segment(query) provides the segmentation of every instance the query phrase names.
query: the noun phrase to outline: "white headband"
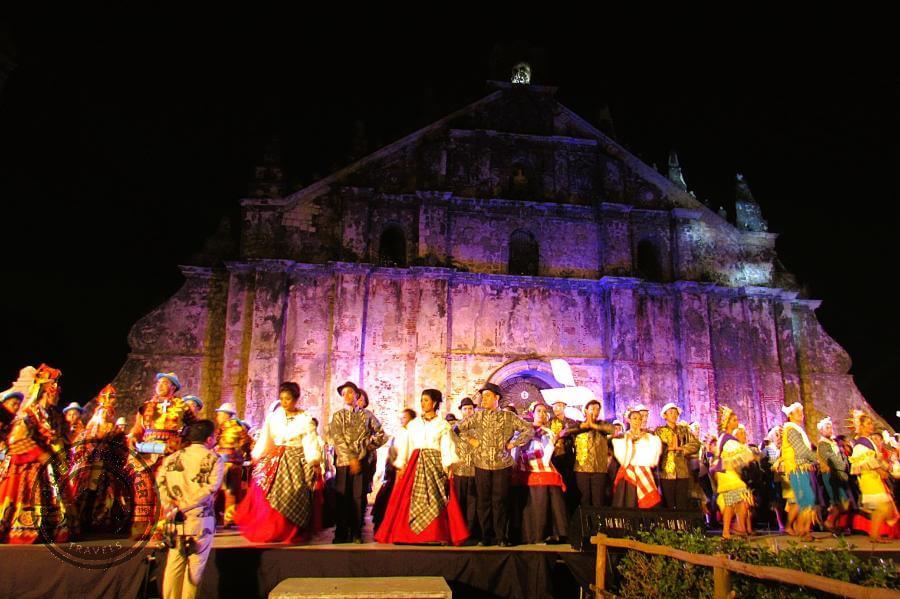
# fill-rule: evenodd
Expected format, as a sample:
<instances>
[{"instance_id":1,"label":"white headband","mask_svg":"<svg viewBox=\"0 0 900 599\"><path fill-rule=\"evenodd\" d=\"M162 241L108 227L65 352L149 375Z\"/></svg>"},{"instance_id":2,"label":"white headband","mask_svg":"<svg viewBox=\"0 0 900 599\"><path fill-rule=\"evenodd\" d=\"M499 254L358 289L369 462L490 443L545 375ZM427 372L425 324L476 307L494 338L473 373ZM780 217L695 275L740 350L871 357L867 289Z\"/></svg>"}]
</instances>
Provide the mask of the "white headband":
<instances>
[{"instance_id":1,"label":"white headband","mask_svg":"<svg viewBox=\"0 0 900 599\"><path fill-rule=\"evenodd\" d=\"M794 402L794 403L788 406L781 407L781 411L786 415L784 416L788 416L797 409L802 410L803 406L798 402Z\"/></svg>"}]
</instances>

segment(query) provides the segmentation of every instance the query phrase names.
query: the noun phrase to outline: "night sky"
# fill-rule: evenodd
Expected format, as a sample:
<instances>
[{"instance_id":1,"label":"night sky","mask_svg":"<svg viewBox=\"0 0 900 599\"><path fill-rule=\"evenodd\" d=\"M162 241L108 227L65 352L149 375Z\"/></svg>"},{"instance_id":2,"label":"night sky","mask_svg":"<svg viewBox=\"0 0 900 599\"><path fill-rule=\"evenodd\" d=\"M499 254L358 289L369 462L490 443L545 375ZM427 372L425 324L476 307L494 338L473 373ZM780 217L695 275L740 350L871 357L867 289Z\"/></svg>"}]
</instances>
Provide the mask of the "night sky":
<instances>
[{"instance_id":1,"label":"night sky","mask_svg":"<svg viewBox=\"0 0 900 599\"><path fill-rule=\"evenodd\" d=\"M88 400L117 373L127 355L126 335L132 323L172 295L183 282L176 265L189 263L223 219L236 219L239 199L247 196L254 169L273 134L280 138L289 192L348 163L360 123L369 152L485 95L495 47L516 48L498 36L413 34L360 36L337 29L325 42L292 32L290 23L247 27L239 33L191 24L178 27L101 27L0 23L0 51L17 64L0 92L0 203L5 240L2 258L4 289L0 303L0 387L6 387L23 365L47 362L64 371L63 402ZM784 51L764 60L759 33L751 39L738 36L726 47L717 40L690 52L668 42L653 48L653 60L630 50L627 42L574 37L566 43L533 40L536 83L558 86L558 100L593 123L605 102L610 107L619 142L648 163L664 167L669 148L677 149L690 190L733 213L734 174L742 171L778 239L778 255L813 297L824 301L817 314L828 333L850 352L857 383L870 402L897 427L892 374L900 369L894 285L898 215L896 110L900 103L900 86L891 55L861 44L848 49L822 39L797 53Z\"/></svg>"}]
</instances>

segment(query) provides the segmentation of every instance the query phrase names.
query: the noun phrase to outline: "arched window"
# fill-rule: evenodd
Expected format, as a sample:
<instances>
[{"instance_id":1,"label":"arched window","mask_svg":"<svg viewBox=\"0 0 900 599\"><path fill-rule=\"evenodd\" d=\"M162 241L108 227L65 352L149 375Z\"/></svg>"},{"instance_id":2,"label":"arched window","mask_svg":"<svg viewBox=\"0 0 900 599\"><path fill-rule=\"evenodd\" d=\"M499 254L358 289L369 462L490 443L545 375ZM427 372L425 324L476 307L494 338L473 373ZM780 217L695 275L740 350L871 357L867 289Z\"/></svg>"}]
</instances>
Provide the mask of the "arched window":
<instances>
[{"instance_id":1,"label":"arched window","mask_svg":"<svg viewBox=\"0 0 900 599\"><path fill-rule=\"evenodd\" d=\"M539 248L537 242L532 234L523 230L515 230L510 237L509 245L508 274L518 275L537 276L539 263Z\"/></svg>"},{"instance_id":2,"label":"arched window","mask_svg":"<svg viewBox=\"0 0 900 599\"><path fill-rule=\"evenodd\" d=\"M379 265L391 267L407 267L407 262L406 241L403 229L398 225L388 225L382 233L379 244Z\"/></svg>"},{"instance_id":3,"label":"arched window","mask_svg":"<svg viewBox=\"0 0 900 599\"><path fill-rule=\"evenodd\" d=\"M636 255L637 260L636 269L638 276L648 281L662 282L662 269L658 247L652 240L644 239L638 243Z\"/></svg>"}]
</instances>

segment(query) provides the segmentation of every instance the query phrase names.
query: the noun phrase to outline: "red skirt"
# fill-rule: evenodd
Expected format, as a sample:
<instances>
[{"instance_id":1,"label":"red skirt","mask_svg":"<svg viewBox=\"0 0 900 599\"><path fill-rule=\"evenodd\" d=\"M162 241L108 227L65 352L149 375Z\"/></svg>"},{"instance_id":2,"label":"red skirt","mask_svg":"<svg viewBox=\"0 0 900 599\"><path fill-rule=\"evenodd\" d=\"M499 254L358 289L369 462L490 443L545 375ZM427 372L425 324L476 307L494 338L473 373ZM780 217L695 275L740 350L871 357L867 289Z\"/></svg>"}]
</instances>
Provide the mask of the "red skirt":
<instances>
[{"instance_id":1,"label":"red skirt","mask_svg":"<svg viewBox=\"0 0 900 599\"><path fill-rule=\"evenodd\" d=\"M256 480L252 480L247 494L238 505L235 512L235 521L242 535L250 541L262 543L275 542L307 542L309 534L287 519L270 505L263 490L258 485Z\"/></svg>"},{"instance_id":2,"label":"red skirt","mask_svg":"<svg viewBox=\"0 0 900 599\"><path fill-rule=\"evenodd\" d=\"M382 522L375 535L375 540L380 543L422 544L427 543L448 543L459 546L470 536L465 520L458 503L453 484L449 485L448 501L437 517L420 533L416 534L410 529L409 520L411 499L420 451L415 449L402 476L396 482Z\"/></svg>"},{"instance_id":3,"label":"red skirt","mask_svg":"<svg viewBox=\"0 0 900 599\"><path fill-rule=\"evenodd\" d=\"M855 531L864 533L868 535L871 534L871 520L866 514L858 512L852 515L851 528ZM896 539L900 538L900 521L896 521L892 527L886 523L882 523L879 533L882 536L892 539Z\"/></svg>"},{"instance_id":4,"label":"red skirt","mask_svg":"<svg viewBox=\"0 0 900 599\"><path fill-rule=\"evenodd\" d=\"M48 542L61 543L69 541L76 529L75 516L68 484L59 480L62 474L53 470L53 462L40 463L41 450L36 448L28 452L10 457L8 465L0 482L0 543L27 544Z\"/></svg>"}]
</instances>

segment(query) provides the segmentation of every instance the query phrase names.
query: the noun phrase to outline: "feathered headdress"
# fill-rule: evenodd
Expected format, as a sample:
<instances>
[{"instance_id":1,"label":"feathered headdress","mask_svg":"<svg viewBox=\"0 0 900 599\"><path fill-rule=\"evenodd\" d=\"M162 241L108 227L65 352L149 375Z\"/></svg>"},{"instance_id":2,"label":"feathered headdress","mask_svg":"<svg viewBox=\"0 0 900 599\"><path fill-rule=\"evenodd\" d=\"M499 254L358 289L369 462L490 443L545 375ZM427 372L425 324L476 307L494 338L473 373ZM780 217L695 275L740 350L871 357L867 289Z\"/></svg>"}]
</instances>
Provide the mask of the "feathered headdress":
<instances>
[{"instance_id":1,"label":"feathered headdress","mask_svg":"<svg viewBox=\"0 0 900 599\"><path fill-rule=\"evenodd\" d=\"M29 392L27 400L23 403L22 408L25 408L31 405L39 399L41 392L45 385L52 383L57 383L62 374L60 370L53 368L46 364L42 363L34 373L34 377Z\"/></svg>"},{"instance_id":2,"label":"feathered headdress","mask_svg":"<svg viewBox=\"0 0 900 599\"><path fill-rule=\"evenodd\" d=\"M732 409L724 405L720 405L718 408L718 429L720 433L726 432L726 427L729 420L734 413Z\"/></svg>"},{"instance_id":3,"label":"feathered headdress","mask_svg":"<svg viewBox=\"0 0 900 599\"><path fill-rule=\"evenodd\" d=\"M96 398L97 403L102 406L107 407L116 403L117 392L114 386L108 383L98 394Z\"/></svg>"}]
</instances>

